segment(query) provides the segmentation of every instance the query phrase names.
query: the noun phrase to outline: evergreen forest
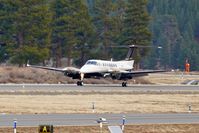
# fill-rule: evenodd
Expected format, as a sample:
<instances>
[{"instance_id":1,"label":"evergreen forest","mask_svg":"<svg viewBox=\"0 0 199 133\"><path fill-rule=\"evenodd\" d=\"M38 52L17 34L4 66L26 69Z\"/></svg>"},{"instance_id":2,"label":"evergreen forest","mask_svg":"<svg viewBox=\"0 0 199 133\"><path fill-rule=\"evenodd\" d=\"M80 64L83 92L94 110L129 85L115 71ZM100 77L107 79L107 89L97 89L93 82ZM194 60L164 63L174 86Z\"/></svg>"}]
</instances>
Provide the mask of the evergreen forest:
<instances>
[{"instance_id":1,"label":"evergreen forest","mask_svg":"<svg viewBox=\"0 0 199 133\"><path fill-rule=\"evenodd\" d=\"M0 63L15 64L22 66L29 61L32 64L39 64L46 65L46 60L53 60L53 67L62 67L62 58L67 58L66 64L80 67L89 59L107 59L120 60L125 59L128 49L114 47L116 46L120 47L129 45L152 46L151 48L137 50L134 58L136 62L136 67L156 69L177 69L184 70L185 59L191 64L191 70L199 70L199 0L13 0L0 0ZM162 48L158 48L160 45Z\"/></svg>"}]
</instances>

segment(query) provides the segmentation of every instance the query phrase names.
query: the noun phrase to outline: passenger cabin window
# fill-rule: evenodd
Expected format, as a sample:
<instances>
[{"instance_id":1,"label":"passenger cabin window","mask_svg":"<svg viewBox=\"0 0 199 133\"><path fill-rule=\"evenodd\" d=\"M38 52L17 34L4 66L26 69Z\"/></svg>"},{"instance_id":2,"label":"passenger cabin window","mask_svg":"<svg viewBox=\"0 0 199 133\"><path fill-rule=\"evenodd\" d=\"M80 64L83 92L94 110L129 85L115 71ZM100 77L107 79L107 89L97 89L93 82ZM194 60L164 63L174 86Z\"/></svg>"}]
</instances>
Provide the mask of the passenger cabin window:
<instances>
[{"instance_id":1,"label":"passenger cabin window","mask_svg":"<svg viewBox=\"0 0 199 133\"><path fill-rule=\"evenodd\" d=\"M95 61L89 61L85 64L92 65L97 65L97 62Z\"/></svg>"}]
</instances>

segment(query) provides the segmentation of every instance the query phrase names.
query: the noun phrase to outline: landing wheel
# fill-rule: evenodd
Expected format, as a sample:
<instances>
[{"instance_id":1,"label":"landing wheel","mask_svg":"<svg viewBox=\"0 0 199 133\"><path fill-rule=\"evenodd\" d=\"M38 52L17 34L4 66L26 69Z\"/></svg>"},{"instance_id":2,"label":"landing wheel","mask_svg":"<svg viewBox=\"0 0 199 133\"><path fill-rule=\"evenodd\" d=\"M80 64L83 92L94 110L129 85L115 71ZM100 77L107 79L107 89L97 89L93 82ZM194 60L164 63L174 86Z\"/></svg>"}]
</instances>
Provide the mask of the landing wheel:
<instances>
[{"instance_id":1,"label":"landing wheel","mask_svg":"<svg viewBox=\"0 0 199 133\"><path fill-rule=\"evenodd\" d=\"M83 81L77 81L77 86L83 86Z\"/></svg>"},{"instance_id":2,"label":"landing wheel","mask_svg":"<svg viewBox=\"0 0 199 133\"><path fill-rule=\"evenodd\" d=\"M127 87L127 82L122 82L122 87Z\"/></svg>"}]
</instances>

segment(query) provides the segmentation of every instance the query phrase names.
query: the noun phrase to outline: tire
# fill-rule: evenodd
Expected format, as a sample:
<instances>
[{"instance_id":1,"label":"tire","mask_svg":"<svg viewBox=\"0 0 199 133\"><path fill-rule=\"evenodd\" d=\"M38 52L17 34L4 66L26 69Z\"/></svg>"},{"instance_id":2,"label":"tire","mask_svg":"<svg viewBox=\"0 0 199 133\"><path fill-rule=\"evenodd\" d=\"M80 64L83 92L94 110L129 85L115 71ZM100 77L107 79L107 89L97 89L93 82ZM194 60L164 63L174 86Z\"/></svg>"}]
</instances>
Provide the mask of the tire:
<instances>
[{"instance_id":1,"label":"tire","mask_svg":"<svg viewBox=\"0 0 199 133\"><path fill-rule=\"evenodd\" d=\"M77 86L83 86L83 81L77 81Z\"/></svg>"},{"instance_id":2,"label":"tire","mask_svg":"<svg viewBox=\"0 0 199 133\"><path fill-rule=\"evenodd\" d=\"M122 87L127 87L127 82L122 82Z\"/></svg>"}]
</instances>

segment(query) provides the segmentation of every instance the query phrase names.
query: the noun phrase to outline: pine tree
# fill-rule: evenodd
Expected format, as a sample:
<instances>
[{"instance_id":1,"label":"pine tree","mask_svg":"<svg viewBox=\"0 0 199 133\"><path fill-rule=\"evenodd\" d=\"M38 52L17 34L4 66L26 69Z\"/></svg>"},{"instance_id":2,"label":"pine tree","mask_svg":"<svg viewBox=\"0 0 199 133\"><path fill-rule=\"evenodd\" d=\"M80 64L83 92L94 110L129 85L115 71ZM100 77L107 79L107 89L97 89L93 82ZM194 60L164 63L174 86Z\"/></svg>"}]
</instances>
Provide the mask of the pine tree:
<instances>
[{"instance_id":1,"label":"pine tree","mask_svg":"<svg viewBox=\"0 0 199 133\"><path fill-rule=\"evenodd\" d=\"M128 3L127 8L125 12L124 26L124 30L123 33L124 39L123 43L126 45L138 45L147 46L151 44L151 33L149 30L149 24L150 18L146 10L147 0L128 0ZM141 57L140 52L137 52L136 60L137 64L139 62ZM142 56L146 55L147 51L146 49L145 51L141 53L143 54Z\"/></svg>"},{"instance_id":2,"label":"pine tree","mask_svg":"<svg viewBox=\"0 0 199 133\"><path fill-rule=\"evenodd\" d=\"M92 37L93 38L95 34L94 33L94 29L91 18L89 14L87 6L84 4L80 2L82 1L77 1L76 8L76 9L80 9L77 12L77 14L75 16L77 24L76 28L76 32L75 35L77 39L77 43L75 47L77 48L76 50L76 54L79 55L80 55L78 59L77 57L76 64L77 65L82 66L88 58L88 57L91 53L93 48L96 46L94 46L95 42L94 44Z\"/></svg>"},{"instance_id":3,"label":"pine tree","mask_svg":"<svg viewBox=\"0 0 199 133\"><path fill-rule=\"evenodd\" d=\"M68 63L66 64L70 65L70 59L72 55L72 48L75 43L76 43L75 34L75 30L74 32L75 27L75 23L73 13L74 15L74 10L70 2L70 0L54 0L51 4L51 9L53 12L52 31L52 47L53 55L57 56L56 57L56 67L60 67L61 65L61 58L63 55L63 53L64 51L68 58Z\"/></svg>"},{"instance_id":4,"label":"pine tree","mask_svg":"<svg viewBox=\"0 0 199 133\"><path fill-rule=\"evenodd\" d=\"M102 47L101 57L107 59L108 59L110 55L109 52L110 54L109 48L110 50L110 46L114 44L114 40L115 32L114 32L116 24L114 20L114 16L115 6L114 2L111 0L97 0L95 1L94 10L94 23L96 27L97 31L97 33L99 41L102 45L101 47Z\"/></svg>"},{"instance_id":5,"label":"pine tree","mask_svg":"<svg viewBox=\"0 0 199 133\"><path fill-rule=\"evenodd\" d=\"M15 40L16 36L15 32L16 34L14 23L14 13L16 12L17 8L15 2L11 0L0 0L0 32L0 46L1 44L0 50L0 54L1 58L0 60L1 62L5 60L5 59L4 55L6 55L10 54L8 50L8 48L14 45L16 41Z\"/></svg>"},{"instance_id":6,"label":"pine tree","mask_svg":"<svg viewBox=\"0 0 199 133\"><path fill-rule=\"evenodd\" d=\"M92 30L92 26L90 18L88 13L87 8L80 0L72 1L74 0L54 0L51 4L51 8L54 12L52 25L53 29L52 34L52 44L53 42L52 51L55 53L56 57L56 66L61 66L61 57L66 56L68 59L67 65L71 65L71 58L74 57L77 53L74 48L76 47L79 48L84 46L82 45L88 44L89 37L91 36ZM85 53L84 49L82 48L80 53L82 54L82 61L84 57L83 57Z\"/></svg>"},{"instance_id":7,"label":"pine tree","mask_svg":"<svg viewBox=\"0 0 199 133\"><path fill-rule=\"evenodd\" d=\"M124 28L123 22L125 15L126 1L124 0L117 0L115 1L116 7L115 12L113 18L115 23L114 30L114 42L116 46L119 45L121 45L121 40L123 40L123 36L121 36L121 34ZM127 49L115 48L114 48L112 53L114 58L114 59L119 60L123 60L125 58L127 51L128 53Z\"/></svg>"},{"instance_id":8,"label":"pine tree","mask_svg":"<svg viewBox=\"0 0 199 133\"><path fill-rule=\"evenodd\" d=\"M40 62L47 58L49 53L49 49L48 46L50 43L50 38L49 40L50 33L48 29L49 23L51 17L49 12L48 7L45 1L35 0L30 0L26 1L22 0L17 0L13 2L12 2L8 0L9 6L10 10L3 9L4 11L8 11L8 12L4 14L4 19L2 19L11 23L5 24L10 28L6 29L10 35L4 43L9 44L8 49L9 52L11 57L11 62L21 65L25 63L29 60L34 63L35 62ZM9 14L12 13L12 15L8 16L7 15ZM8 3L3 3L6 4ZM8 43L11 42L13 43Z\"/></svg>"}]
</instances>

